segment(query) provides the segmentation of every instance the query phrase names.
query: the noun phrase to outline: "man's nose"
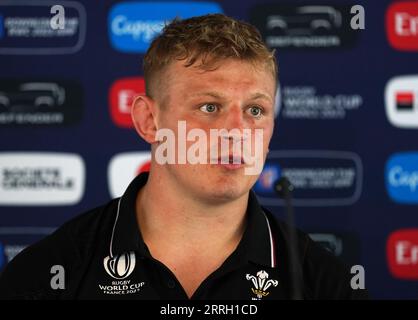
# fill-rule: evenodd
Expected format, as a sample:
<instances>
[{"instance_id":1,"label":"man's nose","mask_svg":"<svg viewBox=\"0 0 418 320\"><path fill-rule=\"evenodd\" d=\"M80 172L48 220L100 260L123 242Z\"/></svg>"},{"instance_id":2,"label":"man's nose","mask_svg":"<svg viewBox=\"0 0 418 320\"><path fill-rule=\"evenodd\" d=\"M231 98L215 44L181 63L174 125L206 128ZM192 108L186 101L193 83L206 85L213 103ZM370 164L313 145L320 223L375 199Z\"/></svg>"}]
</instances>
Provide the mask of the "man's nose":
<instances>
[{"instance_id":1,"label":"man's nose","mask_svg":"<svg viewBox=\"0 0 418 320\"><path fill-rule=\"evenodd\" d=\"M248 133L245 129L245 123L244 112L239 105L235 105L230 108L224 118L223 128L227 130L228 134L222 136L223 139L227 139L234 143L245 142L248 138Z\"/></svg>"},{"instance_id":2,"label":"man's nose","mask_svg":"<svg viewBox=\"0 0 418 320\"><path fill-rule=\"evenodd\" d=\"M240 130L244 128L244 116L243 111L239 105L235 105L230 108L225 116L224 127L225 129L229 130L234 129L238 129Z\"/></svg>"}]
</instances>

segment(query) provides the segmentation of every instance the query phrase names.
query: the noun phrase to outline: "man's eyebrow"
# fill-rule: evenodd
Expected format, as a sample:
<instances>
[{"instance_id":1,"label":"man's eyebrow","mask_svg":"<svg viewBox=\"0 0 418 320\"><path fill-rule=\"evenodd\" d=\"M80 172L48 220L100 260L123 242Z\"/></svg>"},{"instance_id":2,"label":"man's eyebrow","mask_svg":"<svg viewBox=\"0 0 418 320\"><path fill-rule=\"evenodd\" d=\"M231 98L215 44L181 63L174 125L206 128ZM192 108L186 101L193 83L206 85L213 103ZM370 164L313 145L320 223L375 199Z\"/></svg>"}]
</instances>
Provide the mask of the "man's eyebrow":
<instances>
[{"instance_id":1,"label":"man's eyebrow","mask_svg":"<svg viewBox=\"0 0 418 320\"><path fill-rule=\"evenodd\" d=\"M210 91L201 92L193 93L190 95L191 97L202 96L209 96L217 99L221 99L226 98L221 94L216 92Z\"/></svg>"},{"instance_id":2,"label":"man's eyebrow","mask_svg":"<svg viewBox=\"0 0 418 320\"><path fill-rule=\"evenodd\" d=\"M202 96L209 96L218 99L223 99L226 97L220 93L211 91L207 91L209 92L202 92L194 93L190 95L191 97ZM258 92L253 94L250 97L251 100L261 99L265 99L271 101L269 102L273 102L273 99L268 95L264 93Z\"/></svg>"},{"instance_id":3,"label":"man's eyebrow","mask_svg":"<svg viewBox=\"0 0 418 320\"><path fill-rule=\"evenodd\" d=\"M268 95L260 92L258 93L254 93L250 98L254 100L259 99L265 99L271 101L269 102L273 102L272 98Z\"/></svg>"}]
</instances>

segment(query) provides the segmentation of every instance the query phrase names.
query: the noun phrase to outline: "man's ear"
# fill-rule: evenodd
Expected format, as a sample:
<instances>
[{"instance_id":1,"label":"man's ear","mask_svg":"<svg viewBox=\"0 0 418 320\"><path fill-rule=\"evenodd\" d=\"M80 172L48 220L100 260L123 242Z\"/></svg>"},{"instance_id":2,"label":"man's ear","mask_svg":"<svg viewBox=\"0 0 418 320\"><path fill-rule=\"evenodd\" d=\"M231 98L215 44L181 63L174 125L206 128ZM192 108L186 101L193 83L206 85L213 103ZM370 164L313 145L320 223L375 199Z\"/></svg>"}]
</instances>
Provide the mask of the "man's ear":
<instances>
[{"instance_id":1,"label":"man's ear","mask_svg":"<svg viewBox=\"0 0 418 320\"><path fill-rule=\"evenodd\" d=\"M156 104L154 100L149 97L145 95L140 95L135 98L131 110L131 115L133 123L138 134L146 141L151 144L155 142L156 133L157 129L156 108Z\"/></svg>"}]
</instances>

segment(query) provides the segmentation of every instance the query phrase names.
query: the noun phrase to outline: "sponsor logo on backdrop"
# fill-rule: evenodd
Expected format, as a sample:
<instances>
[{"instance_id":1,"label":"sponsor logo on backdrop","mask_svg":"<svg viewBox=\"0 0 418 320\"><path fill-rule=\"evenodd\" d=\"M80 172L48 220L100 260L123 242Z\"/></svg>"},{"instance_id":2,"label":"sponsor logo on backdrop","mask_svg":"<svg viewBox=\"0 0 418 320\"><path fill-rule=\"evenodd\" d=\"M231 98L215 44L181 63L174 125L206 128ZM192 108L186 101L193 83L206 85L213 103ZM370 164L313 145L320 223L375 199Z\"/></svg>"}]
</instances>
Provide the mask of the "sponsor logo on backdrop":
<instances>
[{"instance_id":1,"label":"sponsor logo on backdrop","mask_svg":"<svg viewBox=\"0 0 418 320\"><path fill-rule=\"evenodd\" d=\"M84 192L85 184L85 165L80 155L65 153L33 152L2 152L0 155L0 205L20 206L51 205L73 205L78 203L81 199Z\"/></svg>"},{"instance_id":2,"label":"sponsor logo on backdrop","mask_svg":"<svg viewBox=\"0 0 418 320\"><path fill-rule=\"evenodd\" d=\"M396 2L391 4L388 8L386 14L386 32L390 45L397 50L408 51L418 51L418 1L406 1L404 2Z\"/></svg>"},{"instance_id":3,"label":"sponsor logo on backdrop","mask_svg":"<svg viewBox=\"0 0 418 320\"><path fill-rule=\"evenodd\" d=\"M387 255L388 267L393 277L408 280L418 280L418 229L414 229L403 229L397 230L391 233L387 241Z\"/></svg>"},{"instance_id":4,"label":"sponsor logo on backdrop","mask_svg":"<svg viewBox=\"0 0 418 320\"><path fill-rule=\"evenodd\" d=\"M283 86L281 90L281 114L283 118L292 119L325 120L341 120L346 119L349 114L358 110L363 104L363 97L359 94L344 94L340 93L334 94L318 92L317 88L313 86Z\"/></svg>"},{"instance_id":5,"label":"sponsor logo on backdrop","mask_svg":"<svg viewBox=\"0 0 418 320\"><path fill-rule=\"evenodd\" d=\"M112 198L116 198L122 196L131 181L140 173L145 171L149 171L151 158L151 152L147 151L141 152L130 152L118 154L112 157L109 164L108 171L108 181L110 194Z\"/></svg>"},{"instance_id":6,"label":"sponsor logo on backdrop","mask_svg":"<svg viewBox=\"0 0 418 320\"><path fill-rule=\"evenodd\" d=\"M117 50L130 53L145 53L153 39L159 34L166 23L177 17L184 19L194 16L198 16L210 13L223 13L222 8L216 2L125 2L114 5L109 12L108 23L109 34L111 45Z\"/></svg>"},{"instance_id":7,"label":"sponsor logo on backdrop","mask_svg":"<svg viewBox=\"0 0 418 320\"><path fill-rule=\"evenodd\" d=\"M82 103L82 90L80 85L76 82L64 81L43 81L4 80L0 80L0 125L17 126L39 126L62 125L68 125L76 123L81 120L83 108Z\"/></svg>"},{"instance_id":8,"label":"sponsor logo on backdrop","mask_svg":"<svg viewBox=\"0 0 418 320\"><path fill-rule=\"evenodd\" d=\"M131 128L133 127L131 116L131 107L134 100L137 95L141 95L145 93L145 83L143 77L133 77L129 78L123 78L115 81L112 85L110 89L109 95L109 99L110 111L113 122L120 127Z\"/></svg>"},{"instance_id":9,"label":"sponsor logo on backdrop","mask_svg":"<svg viewBox=\"0 0 418 320\"><path fill-rule=\"evenodd\" d=\"M0 272L8 262L9 262L19 253L25 248L29 245L38 241L54 231L54 228L46 227L0 227Z\"/></svg>"},{"instance_id":10,"label":"sponsor logo on backdrop","mask_svg":"<svg viewBox=\"0 0 418 320\"><path fill-rule=\"evenodd\" d=\"M390 123L395 127L411 129L418 128L418 75L410 75L404 76L395 77L389 80L385 89L385 104L386 114Z\"/></svg>"},{"instance_id":11,"label":"sponsor logo on backdrop","mask_svg":"<svg viewBox=\"0 0 418 320\"><path fill-rule=\"evenodd\" d=\"M296 189L293 192L293 204L296 206L340 206L351 205L359 199L362 190L363 168L361 160L357 154L349 152L335 151L293 150L291 151L270 151L263 170L254 187L254 189L263 205L284 206L284 201L278 198L274 190L274 184L276 180L282 176L287 177Z\"/></svg>"},{"instance_id":12,"label":"sponsor logo on backdrop","mask_svg":"<svg viewBox=\"0 0 418 320\"><path fill-rule=\"evenodd\" d=\"M269 4L261 4L255 6L250 12L250 22L256 26L260 31L267 45L271 48L295 48L299 49L314 48L318 49L329 48L349 47L354 45L357 36L355 32L350 26L350 21L352 17L350 13L351 6L347 5L343 6L319 5L291 5Z\"/></svg>"},{"instance_id":13,"label":"sponsor logo on backdrop","mask_svg":"<svg viewBox=\"0 0 418 320\"><path fill-rule=\"evenodd\" d=\"M54 1L2 1L0 4L0 54L15 55L36 55L69 54L74 53L80 50L84 44L86 31L86 13L82 4L74 1L60 1L59 4L65 8L65 24L63 29L53 29L50 24L51 19L53 15L50 12L51 6L58 4Z\"/></svg>"},{"instance_id":14,"label":"sponsor logo on backdrop","mask_svg":"<svg viewBox=\"0 0 418 320\"><path fill-rule=\"evenodd\" d=\"M387 162L385 171L386 189L391 199L396 202L408 204L418 204L418 152L406 152L404 153L398 153L391 156Z\"/></svg>"}]
</instances>

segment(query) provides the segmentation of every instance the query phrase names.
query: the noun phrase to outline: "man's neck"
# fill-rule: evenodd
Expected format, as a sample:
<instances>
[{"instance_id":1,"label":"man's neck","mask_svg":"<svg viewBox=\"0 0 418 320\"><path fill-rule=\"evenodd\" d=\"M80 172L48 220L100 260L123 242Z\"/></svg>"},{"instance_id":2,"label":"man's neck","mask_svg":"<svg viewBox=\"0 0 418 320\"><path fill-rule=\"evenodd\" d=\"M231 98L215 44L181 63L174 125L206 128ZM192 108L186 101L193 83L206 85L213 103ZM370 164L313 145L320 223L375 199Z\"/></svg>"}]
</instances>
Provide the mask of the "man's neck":
<instances>
[{"instance_id":1,"label":"man's neck","mask_svg":"<svg viewBox=\"0 0 418 320\"><path fill-rule=\"evenodd\" d=\"M248 194L231 202L215 203L209 205L184 193L176 186L169 185L169 179L164 180L154 176L150 173L147 183L138 193L136 205L137 219L145 242L157 240L178 245L192 246L196 248L209 245L218 246L224 246L230 243L238 243L242 236L245 226L245 217L248 201Z\"/></svg>"},{"instance_id":2,"label":"man's neck","mask_svg":"<svg viewBox=\"0 0 418 320\"><path fill-rule=\"evenodd\" d=\"M180 282L189 299L204 280L221 265L236 248L241 240L245 227L245 217L248 201L248 194L236 200L226 203L215 203L209 206L207 202L201 203L181 190L178 186L169 184L169 180L154 176L150 173L147 183L138 194L136 204L137 219L142 236L152 256L161 262L172 271ZM162 194L162 190L167 191Z\"/></svg>"}]
</instances>

